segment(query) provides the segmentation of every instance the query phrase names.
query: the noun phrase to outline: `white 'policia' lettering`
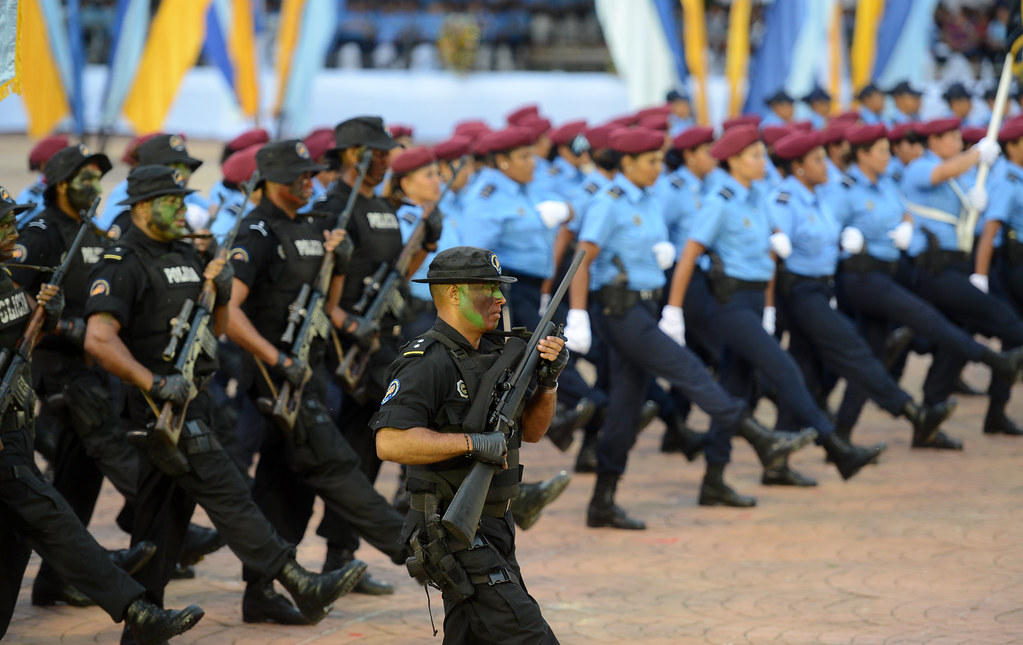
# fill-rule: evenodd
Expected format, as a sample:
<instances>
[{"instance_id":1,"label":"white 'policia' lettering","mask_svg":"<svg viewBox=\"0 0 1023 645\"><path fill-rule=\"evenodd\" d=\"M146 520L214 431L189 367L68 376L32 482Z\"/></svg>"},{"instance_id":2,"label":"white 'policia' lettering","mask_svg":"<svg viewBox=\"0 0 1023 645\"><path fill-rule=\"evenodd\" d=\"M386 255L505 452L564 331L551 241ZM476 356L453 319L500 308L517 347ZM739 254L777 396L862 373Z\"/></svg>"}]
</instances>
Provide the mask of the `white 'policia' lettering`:
<instances>
[{"instance_id":1,"label":"white 'policia' lettering","mask_svg":"<svg viewBox=\"0 0 1023 645\"><path fill-rule=\"evenodd\" d=\"M186 266L163 268L163 271L167 279L169 284L196 283L202 282L200 277L193 267Z\"/></svg>"},{"instance_id":2,"label":"white 'policia' lettering","mask_svg":"<svg viewBox=\"0 0 1023 645\"><path fill-rule=\"evenodd\" d=\"M294 244L300 255L308 257L313 256L322 256L324 252L323 242L318 240L295 240Z\"/></svg>"},{"instance_id":3,"label":"white 'policia' lettering","mask_svg":"<svg viewBox=\"0 0 1023 645\"><path fill-rule=\"evenodd\" d=\"M26 295L23 291L19 291L0 300L0 324L6 324L28 315L30 313L30 309Z\"/></svg>"}]
</instances>

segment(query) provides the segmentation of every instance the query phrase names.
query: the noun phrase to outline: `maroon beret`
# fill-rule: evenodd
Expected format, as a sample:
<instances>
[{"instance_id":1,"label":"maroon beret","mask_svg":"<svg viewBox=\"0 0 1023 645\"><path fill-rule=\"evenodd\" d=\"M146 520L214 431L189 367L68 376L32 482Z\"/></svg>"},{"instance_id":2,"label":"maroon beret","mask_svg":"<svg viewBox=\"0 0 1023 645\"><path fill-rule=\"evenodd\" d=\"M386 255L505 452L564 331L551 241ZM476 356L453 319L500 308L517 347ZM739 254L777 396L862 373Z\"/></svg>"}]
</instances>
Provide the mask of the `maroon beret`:
<instances>
[{"instance_id":1,"label":"maroon beret","mask_svg":"<svg viewBox=\"0 0 1023 645\"><path fill-rule=\"evenodd\" d=\"M839 143L844 140L845 134L851 125L846 121L833 122L829 124L820 132L822 145L831 145Z\"/></svg>"},{"instance_id":2,"label":"maroon beret","mask_svg":"<svg viewBox=\"0 0 1023 645\"><path fill-rule=\"evenodd\" d=\"M537 118L535 119L525 120L517 126L528 130L532 133L533 138L531 143L535 143L545 134L551 129L551 123L549 120L541 118Z\"/></svg>"},{"instance_id":3,"label":"maroon beret","mask_svg":"<svg viewBox=\"0 0 1023 645\"><path fill-rule=\"evenodd\" d=\"M1009 142L1023 137L1023 118L1017 117L1004 123L998 136L998 140L1001 142ZM964 142L965 140L965 131L964 133Z\"/></svg>"},{"instance_id":4,"label":"maroon beret","mask_svg":"<svg viewBox=\"0 0 1023 645\"><path fill-rule=\"evenodd\" d=\"M317 160L323 157L327 151L335 146L334 132L332 128L321 128L315 130L304 139L304 143L309 151L310 156L313 160Z\"/></svg>"},{"instance_id":5,"label":"maroon beret","mask_svg":"<svg viewBox=\"0 0 1023 645\"><path fill-rule=\"evenodd\" d=\"M638 126L643 128L657 130L664 132L669 129L668 119L667 115L661 114L650 114L641 118L638 124Z\"/></svg>"},{"instance_id":6,"label":"maroon beret","mask_svg":"<svg viewBox=\"0 0 1023 645\"><path fill-rule=\"evenodd\" d=\"M695 148L701 145L712 142L714 138L713 128L707 127L697 126L688 128L675 137L672 144L675 149L682 150Z\"/></svg>"},{"instance_id":7,"label":"maroon beret","mask_svg":"<svg viewBox=\"0 0 1023 645\"><path fill-rule=\"evenodd\" d=\"M793 128L793 131L801 131L805 132L814 130L814 127L811 121L800 121L789 124L789 127Z\"/></svg>"},{"instance_id":8,"label":"maroon beret","mask_svg":"<svg viewBox=\"0 0 1023 645\"><path fill-rule=\"evenodd\" d=\"M505 152L518 148L532 145L536 139L534 131L527 127L510 127L502 130L491 132L480 139L478 146L485 154Z\"/></svg>"},{"instance_id":9,"label":"maroon beret","mask_svg":"<svg viewBox=\"0 0 1023 645\"><path fill-rule=\"evenodd\" d=\"M422 167L435 163L437 159L430 147L421 146L412 148L402 151L391 163L391 169L393 174L397 175L406 174Z\"/></svg>"},{"instance_id":10,"label":"maroon beret","mask_svg":"<svg viewBox=\"0 0 1023 645\"><path fill-rule=\"evenodd\" d=\"M605 124L620 127L626 127L630 126L635 125L637 121L635 115L625 115L610 120Z\"/></svg>"},{"instance_id":11,"label":"maroon beret","mask_svg":"<svg viewBox=\"0 0 1023 645\"><path fill-rule=\"evenodd\" d=\"M709 153L718 160L724 160L739 153L760 140L759 133L754 125L739 125L727 129L711 148Z\"/></svg>"},{"instance_id":12,"label":"maroon beret","mask_svg":"<svg viewBox=\"0 0 1023 645\"><path fill-rule=\"evenodd\" d=\"M878 140L884 138L888 135L887 128L881 123L870 125L859 125L850 127L846 130L845 137L848 142L853 145L865 145L872 144Z\"/></svg>"},{"instance_id":13,"label":"maroon beret","mask_svg":"<svg viewBox=\"0 0 1023 645\"><path fill-rule=\"evenodd\" d=\"M437 144L433 148L433 152L437 159L449 161L454 161L469 153L471 149L473 140L469 137L456 135L447 140Z\"/></svg>"},{"instance_id":14,"label":"maroon beret","mask_svg":"<svg viewBox=\"0 0 1023 645\"><path fill-rule=\"evenodd\" d=\"M859 121L861 117L858 111L852 110L840 114L831 118L830 122L840 121L842 122L846 122L849 124L855 123Z\"/></svg>"},{"instance_id":15,"label":"maroon beret","mask_svg":"<svg viewBox=\"0 0 1023 645\"><path fill-rule=\"evenodd\" d=\"M491 130L487 124L481 120L468 120L457 123L454 129L453 134L461 136L476 137L490 132Z\"/></svg>"},{"instance_id":16,"label":"maroon beret","mask_svg":"<svg viewBox=\"0 0 1023 645\"><path fill-rule=\"evenodd\" d=\"M589 128L584 133L586 138L590 145L591 150L595 150L604 149L609 147L609 137L611 132L621 127L611 124L606 124L597 127Z\"/></svg>"},{"instance_id":17,"label":"maroon beret","mask_svg":"<svg viewBox=\"0 0 1023 645\"><path fill-rule=\"evenodd\" d=\"M788 126L768 126L764 128L761 133L764 142L768 147L772 147L783 138L793 133L802 131L789 124Z\"/></svg>"},{"instance_id":18,"label":"maroon beret","mask_svg":"<svg viewBox=\"0 0 1023 645\"><path fill-rule=\"evenodd\" d=\"M268 132L262 128L255 128L244 132L228 142L225 146L226 149L235 152L249 147L256 144L264 144L269 142L270 138Z\"/></svg>"},{"instance_id":19,"label":"maroon beret","mask_svg":"<svg viewBox=\"0 0 1023 645\"><path fill-rule=\"evenodd\" d=\"M137 153L138 147L150 139L160 134L158 131L134 137L127 146L121 158L122 163L133 166L138 163L138 157Z\"/></svg>"},{"instance_id":20,"label":"maroon beret","mask_svg":"<svg viewBox=\"0 0 1023 645\"><path fill-rule=\"evenodd\" d=\"M401 124L389 124L387 127L392 137L396 139L402 137L407 137L412 138L414 133L412 126Z\"/></svg>"},{"instance_id":21,"label":"maroon beret","mask_svg":"<svg viewBox=\"0 0 1023 645\"><path fill-rule=\"evenodd\" d=\"M231 154L223 163L222 168L224 180L236 184L240 184L250 179L257 168L256 154L263 145L258 143Z\"/></svg>"},{"instance_id":22,"label":"maroon beret","mask_svg":"<svg viewBox=\"0 0 1023 645\"><path fill-rule=\"evenodd\" d=\"M586 120L578 120L566 123L548 133L551 140L554 145L569 145L578 135L583 133L586 129Z\"/></svg>"},{"instance_id":23,"label":"maroon beret","mask_svg":"<svg viewBox=\"0 0 1023 645\"><path fill-rule=\"evenodd\" d=\"M752 114L732 118L723 122L722 127L725 130L741 126L751 126L755 127L759 126L761 119L758 115Z\"/></svg>"},{"instance_id":24,"label":"maroon beret","mask_svg":"<svg viewBox=\"0 0 1023 645\"><path fill-rule=\"evenodd\" d=\"M895 143L899 142L906 138L911 132L918 134L920 134L919 128L920 124L913 122L909 122L905 123L899 124L889 130L888 137L890 142Z\"/></svg>"},{"instance_id":25,"label":"maroon beret","mask_svg":"<svg viewBox=\"0 0 1023 645\"><path fill-rule=\"evenodd\" d=\"M940 135L950 131L960 129L960 119L956 118L944 118L929 121L919 124L915 129L921 136L928 137L934 135Z\"/></svg>"},{"instance_id":26,"label":"maroon beret","mask_svg":"<svg viewBox=\"0 0 1023 645\"><path fill-rule=\"evenodd\" d=\"M792 160L799 159L803 157L812 150L822 145L822 137L821 133L813 132L794 132L784 137L777 142L774 147L774 154L781 159Z\"/></svg>"},{"instance_id":27,"label":"maroon beret","mask_svg":"<svg viewBox=\"0 0 1023 645\"><path fill-rule=\"evenodd\" d=\"M962 139L964 143L972 145L978 142L987 135L987 127L968 127L962 129Z\"/></svg>"},{"instance_id":28,"label":"maroon beret","mask_svg":"<svg viewBox=\"0 0 1023 645\"><path fill-rule=\"evenodd\" d=\"M539 109L536 104L532 104L519 108L507 115L506 120L509 125L520 125L524 122L534 120L539 118Z\"/></svg>"},{"instance_id":29,"label":"maroon beret","mask_svg":"<svg viewBox=\"0 0 1023 645\"><path fill-rule=\"evenodd\" d=\"M69 146L69 138L65 135L50 135L40 140L30 151L28 160L30 170L41 170L47 161L58 151Z\"/></svg>"},{"instance_id":30,"label":"maroon beret","mask_svg":"<svg viewBox=\"0 0 1023 645\"><path fill-rule=\"evenodd\" d=\"M643 127L635 127L631 128L621 128L614 131L609 135L609 147L620 154L635 155L660 149L663 145L665 140L663 132Z\"/></svg>"},{"instance_id":31,"label":"maroon beret","mask_svg":"<svg viewBox=\"0 0 1023 645\"><path fill-rule=\"evenodd\" d=\"M671 113L671 107L667 105L662 105L643 109L638 111L635 116L637 122L641 121L645 118L652 116L662 116L667 117L667 115Z\"/></svg>"}]
</instances>

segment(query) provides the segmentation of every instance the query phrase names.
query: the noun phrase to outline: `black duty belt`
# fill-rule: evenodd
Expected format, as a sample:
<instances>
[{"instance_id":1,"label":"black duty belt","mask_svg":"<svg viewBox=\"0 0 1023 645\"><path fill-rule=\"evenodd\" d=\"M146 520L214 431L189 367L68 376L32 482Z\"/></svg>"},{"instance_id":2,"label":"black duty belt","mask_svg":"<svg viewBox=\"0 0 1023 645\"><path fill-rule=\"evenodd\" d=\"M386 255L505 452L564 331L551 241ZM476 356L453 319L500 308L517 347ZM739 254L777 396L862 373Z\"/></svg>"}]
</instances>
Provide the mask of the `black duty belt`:
<instances>
[{"instance_id":1,"label":"black duty belt","mask_svg":"<svg viewBox=\"0 0 1023 645\"><path fill-rule=\"evenodd\" d=\"M950 265L965 263L969 261L969 255L966 251L937 249L928 249L913 259L917 267L938 271Z\"/></svg>"},{"instance_id":2,"label":"black duty belt","mask_svg":"<svg viewBox=\"0 0 1023 645\"><path fill-rule=\"evenodd\" d=\"M504 517L510 508L511 500L502 500L504 501L490 502L484 504L482 514L495 517ZM425 500L427 493L412 493L410 496L410 509L420 512L425 512ZM446 505L442 502L441 512Z\"/></svg>"},{"instance_id":3,"label":"black duty belt","mask_svg":"<svg viewBox=\"0 0 1023 645\"><path fill-rule=\"evenodd\" d=\"M859 273L867 273L876 271L890 275L895 275L897 268L897 261L886 261L878 259L866 254L857 254L843 260L841 264L843 270Z\"/></svg>"},{"instance_id":4,"label":"black duty belt","mask_svg":"<svg viewBox=\"0 0 1023 645\"><path fill-rule=\"evenodd\" d=\"M1017 239L1016 231L1010 230L1004 239L1002 255L1009 264L1013 266L1023 264L1023 243Z\"/></svg>"}]
</instances>

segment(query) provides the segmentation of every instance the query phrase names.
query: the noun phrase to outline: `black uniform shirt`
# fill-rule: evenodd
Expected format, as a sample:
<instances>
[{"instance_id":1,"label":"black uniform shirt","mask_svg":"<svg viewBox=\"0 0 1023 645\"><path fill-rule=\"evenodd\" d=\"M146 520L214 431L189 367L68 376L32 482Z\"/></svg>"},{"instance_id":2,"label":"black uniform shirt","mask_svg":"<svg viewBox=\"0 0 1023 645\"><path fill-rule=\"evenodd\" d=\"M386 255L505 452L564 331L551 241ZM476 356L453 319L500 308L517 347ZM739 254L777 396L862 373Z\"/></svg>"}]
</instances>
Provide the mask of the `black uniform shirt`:
<instances>
[{"instance_id":1,"label":"black uniform shirt","mask_svg":"<svg viewBox=\"0 0 1023 645\"><path fill-rule=\"evenodd\" d=\"M470 393L449 350L441 343L427 336L422 336L411 341L401 348L398 358L390 365L387 376L388 386L379 411L370 419L369 427L374 430L386 427L404 430L414 427L424 427L439 431L446 428L460 425L468 412L470 401ZM433 329L451 339L473 359L483 371L492 364L495 357L505 346L501 337L483 335L478 351L452 326L438 318Z\"/></svg>"},{"instance_id":2,"label":"black uniform shirt","mask_svg":"<svg viewBox=\"0 0 1023 645\"><path fill-rule=\"evenodd\" d=\"M6 267L0 267L0 348L12 348L24 331L25 327L32 312L25 290L20 288L16 288Z\"/></svg>"}]
</instances>

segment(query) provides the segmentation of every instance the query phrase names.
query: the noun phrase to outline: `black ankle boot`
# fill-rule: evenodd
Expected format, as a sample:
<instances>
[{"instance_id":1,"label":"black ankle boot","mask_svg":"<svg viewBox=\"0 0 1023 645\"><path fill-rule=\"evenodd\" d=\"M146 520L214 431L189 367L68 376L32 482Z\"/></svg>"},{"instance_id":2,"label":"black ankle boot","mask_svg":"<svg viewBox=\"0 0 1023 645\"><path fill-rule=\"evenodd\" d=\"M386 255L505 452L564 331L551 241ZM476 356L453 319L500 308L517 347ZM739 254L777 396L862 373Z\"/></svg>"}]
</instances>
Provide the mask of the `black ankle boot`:
<instances>
[{"instance_id":1,"label":"black ankle boot","mask_svg":"<svg viewBox=\"0 0 1023 645\"><path fill-rule=\"evenodd\" d=\"M133 545L127 549L120 549L108 552L114 564L130 575L134 575L150 561L155 554L157 549L156 545L150 541L144 540Z\"/></svg>"},{"instance_id":2,"label":"black ankle boot","mask_svg":"<svg viewBox=\"0 0 1023 645\"><path fill-rule=\"evenodd\" d=\"M308 625L308 621L286 597L276 592L272 582L251 582L247 584L243 597L242 611L244 623L273 623L285 625Z\"/></svg>"},{"instance_id":3,"label":"black ankle boot","mask_svg":"<svg viewBox=\"0 0 1023 645\"><path fill-rule=\"evenodd\" d=\"M597 466L597 457L596 450L598 439L597 433L584 435L582 444L578 453L574 469L576 473L595 473Z\"/></svg>"},{"instance_id":4,"label":"black ankle boot","mask_svg":"<svg viewBox=\"0 0 1023 645\"><path fill-rule=\"evenodd\" d=\"M551 440L560 451L565 452L571 447L576 430L584 427L592 418L596 408L592 401L586 398L581 398L575 406L559 405L554 417L546 434L547 438Z\"/></svg>"},{"instance_id":5,"label":"black ankle boot","mask_svg":"<svg viewBox=\"0 0 1023 645\"><path fill-rule=\"evenodd\" d=\"M89 607L97 605L94 601L72 585L64 582L54 573L52 578L37 576L33 584L31 602L35 606L52 606L62 602L69 606L80 607Z\"/></svg>"},{"instance_id":6,"label":"black ankle boot","mask_svg":"<svg viewBox=\"0 0 1023 645\"><path fill-rule=\"evenodd\" d=\"M939 429L940 425L949 417L956 408L957 402L953 399L949 399L943 402L930 406L920 406L911 400L906 403L901 413L910 421L913 427L913 443L926 444L932 442Z\"/></svg>"},{"instance_id":7,"label":"black ankle boot","mask_svg":"<svg viewBox=\"0 0 1023 645\"><path fill-rule=\"evenodd\" d=\"M739 494L726 484L723 479L724 464L708 464L707 469L700 488L699 505L704 506L752 507L756 505L755 498Z\"/></svg>"},{"instance_id":8,"label":"black ankle boot","mask_svg":"<svg viewBox=\"0 0 1023 645\"><path fill-rule=\"evenodd\" d=\"M793 433L784 432L773 432L760 425L752 416L745 415L739 425L736 434L747 440L754 449L765 469L772 469L780 466L790 454L810 444L816 438L816 431L808 429Z\"/></svg>"},{"instance_id":9,"label":"black ankle boot","mask_svg":"<svg viewBox=\"0 0 1023 645\"><path fill-rule=\"evenodd\" d=\"M678 415L672 414L665 420L666 426L660 449L663 453L676 453L681 452L692 463L703 451L707 433L694 431L688 427Z\"/></svg>"},{"instance_id":10,"label":"black ankle boot","mask_svg":"<svg viewBox=\"0 0 1023 645\"><path fill-rule=\"evenodd\" d=\"M1007 401L1003 401L997 402L992 400L989 405L985 418L983 429L984 434L1003 434L1016 436L1023 435L1023 430L1007 417L1005 410Z\"/></svg>"},{"instance_id":11,"label":"black ankle boot","mask_svg":"<svg viewBox=\"0 0 1023 645\"><path fill-rule=\"evenodd\" d=\"M786 461L779 467L771 469L764 469L761 481L763 485L768 486L814 487L818 485L817 481L791 468Z\"/></svg>"},{"instance_id":12,"label":"black ankle boot","mask_svg":"<svg viewBox=\"0 0 1023 645\"><path fill-rule=\"evenodd\" d=\"M861 469L875 460L886 448L886 444L882 442L870 447L863 447L855 446L843 440L832 432L824 438L822 444L828 456L829 460L833 462L843 478L847 480L854 476Z\"/></svg>"},{"instance_id":13,"label":"black ankle boot","mask_svg":"<svg viewBox=\"0 0 1023 645\"><path fill-rule=\"evenodd\" d=\"M316 624L326 616L336 599L352 590L364 574L367 565L359 560L354 560L343 568L322 574L314 574L304 569L293 560L289 560L275 577L289 593L304 617L312 624Z\"/></svg>"},{"instance_id":14,"label":"black ankle boot","mask_svg":"<svg viewBox=\"0 0 1023 645\"><path fill-rule=\"evenodd\" d=\"M208 528L193 524L188 524L178 563L184 567L196 564L206 555L214 552L223 547L226 543L215 529Z\"/></svg>"},{"instance_id":15,"label":"black ankle boot","mask_svg":"<svg viewBox=\"0 0 1023 645\"><path fill-rule=\"evenodd\" d=\"M607 527L630 530L645 530L645 522L628 517L623 509L614 504L614 498L619 477L616 473L599 473L597 477L594 493L589 505L587 513L587 527Z\"/></svg>"},{"instance_id":16,"label":"black ankle boot","mask_svg":"<svg viewBox=\"0 0 1023 645\"><path fill-rule=\"evenodd\" d=\"M998 353L985 347L980 361L991 367L993 374L1007 381L1010 385L1015 383L1019 378L1021 369L1023 369L1023 347L1019 347Z\"/></svg>"},{"instance_id":17,"label":"black ankle boot","mask_svg":"<svg viewBox=\"0 0 1023 645\"><path fill-rule=\"evenodd\" d=\"M367 570L352 590L352 592L368 595L391 595L395 593L394 586L387 582L373 577ZM352 550L333 545L328 542L325 560L322 572L327 573L335 570L342 569L356 558Z\"/></svg>"},{"instance_id":18,"label":"black ankle boot","mask_svg":"<svg viewBox=\"0 0 1023 645\"><path fill-rule=\"evenodd\" d=\"M532 527L539 519L544 508L558 497L566 488L571 478L570 474L563 470L546 481L520 484L518 494L511 502L511 509L514 521L519 528L526 530Z\"/></svg>"},{"instance_id":19,"label":"black ankle boot","mask_svg":"<svg viewBox=\"0 0 1023 645\"><path fill-rule=\"evenodd\" d=\"M124 618L127 626L133 634L137 645L157 645L185 632L195 626L204 615L203 609L196 605L190 605L182 610L169 610L161 608L141 598L128 605Z\"/></svg>"}]
</instances>

